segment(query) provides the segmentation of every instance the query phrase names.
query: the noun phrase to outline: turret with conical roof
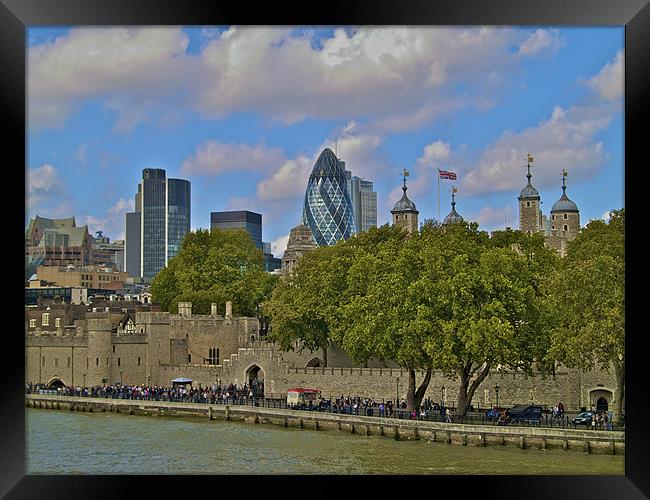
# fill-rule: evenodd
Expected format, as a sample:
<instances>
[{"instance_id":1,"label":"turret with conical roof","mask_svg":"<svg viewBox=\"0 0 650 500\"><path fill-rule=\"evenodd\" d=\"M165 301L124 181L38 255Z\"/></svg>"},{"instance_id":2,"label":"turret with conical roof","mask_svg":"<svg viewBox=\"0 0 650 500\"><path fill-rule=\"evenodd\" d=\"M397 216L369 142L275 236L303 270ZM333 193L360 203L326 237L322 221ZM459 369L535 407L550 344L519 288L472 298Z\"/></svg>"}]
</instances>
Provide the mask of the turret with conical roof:
<instances>
[{"instance_id":1,"label":"turret with conical roof","mask_svg":"<svg viewBox=\"0 0 650 500\"><path fill-rule=\"evenodd\" d=\"M410 200L406 194L407 188L405 180L408 173L405 169L403 179L404 184L402 188L403 192L403 195L400 200L396 203L391 211L393 218L393 225L404 228L410 233L417 232L418 230L418 216L419 212L416 208L416 205Z\"/></svg>"},{"instance_id":2,"label":"turret with conical roof","mask_svg":"<svg viewBox=\"0 0 650 500\"><path fill-rule=\"evenodd\" d=\"M577 236L580 226L579 211L577 206L566 194L566 183L567 171L563 169L562 188L563 192L559 200L554 203L551 210L551 230L556 231L565 236L567 240L571 240Z\"/></svg>"},{"instance_id":3,"label":"turret with conical roof","mask_svg":"<svg viewBox=\"0 0 650 500\"><path fill-rule=\"evenodd\" d=\"M443 224L450 224L464 221L463 218L456 212L455 207L456 203L455 200L455 196L456 188L452 188L452 203L451 201L452 208L451 212L445 217Z\"/></svg>"},{"instance_id":4,"label":"turret with conical roof","mask_svg":"<svg viewBox=\"0 0 650 500\"><path fill-rule=\"evenodd\" d=\"M528 171L526 176L528 180L527 185L522 189L518 198L519 202L520 230L531 234L540 231L542 227L541 219L540 200L540 196L538 192L531 182L531 176L530 169L533 158L529 153L526 160L528 160L527 167Z\"/></svg>"}]
</instances>

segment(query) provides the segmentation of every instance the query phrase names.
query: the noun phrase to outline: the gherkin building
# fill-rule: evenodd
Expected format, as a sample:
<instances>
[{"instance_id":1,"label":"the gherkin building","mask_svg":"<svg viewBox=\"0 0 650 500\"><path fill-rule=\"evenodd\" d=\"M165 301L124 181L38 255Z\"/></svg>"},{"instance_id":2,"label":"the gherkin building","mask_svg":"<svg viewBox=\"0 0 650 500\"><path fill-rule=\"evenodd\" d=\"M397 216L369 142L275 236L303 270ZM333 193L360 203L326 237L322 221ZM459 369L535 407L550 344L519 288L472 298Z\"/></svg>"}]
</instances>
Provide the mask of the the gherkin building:
<instances>
[{"instance_id":1,"label":"the gherkin building","mask_svg":"<svg viewBox=\"0 0 650 500\"><path fill-rule=\"evenodd\" d=\"M342 164L330 149L326 148L320 155L315 164L309 178L305 196L302 223L310 228L318 246L332 245L342 239L348 239L354 232L354 221L352 205L347 188L345 170Z\"/></svg>"}]
</instances>

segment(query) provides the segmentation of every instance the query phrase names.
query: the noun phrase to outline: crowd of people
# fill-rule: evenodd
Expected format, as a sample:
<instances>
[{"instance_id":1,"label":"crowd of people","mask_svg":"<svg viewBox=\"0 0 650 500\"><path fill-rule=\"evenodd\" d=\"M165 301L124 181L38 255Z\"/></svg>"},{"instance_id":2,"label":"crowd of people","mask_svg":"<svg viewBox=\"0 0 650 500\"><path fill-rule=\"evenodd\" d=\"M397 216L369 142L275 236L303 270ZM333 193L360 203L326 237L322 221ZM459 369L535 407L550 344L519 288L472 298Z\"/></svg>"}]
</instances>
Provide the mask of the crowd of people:
<instances>
[{"instance_id":1,"label":"crowd of people","mask_svg":"<svg viewBox=\"0 0 650 500\"><path fill-rule=\"evenodd\" d=\"M408 418L414 420L430 420L439 415L447 422L452 422L451 411L443 405L426 398L418 408L406 413L407 405L407 401L403 398L395 403L391 400L384 402L384 400L378 401L372 398L365 398L358 396L344 396L342 395L331 404L331 411L337 413L372 416ZM323 404L319 405L319 410L330 405L326 402Z\"/></svg>"},{"instance_id":2,"label":"crowd of people","mask_svg":"<svg viewBox=\"0 0 650 500\"><path fill-rule=\"evenodd\" d=\"M214 384L210 386L189 387L183 384L176 384L171 387L121 384L106 384L89 387L73 386L60 386L55 389L45 384L26 383L26 393L53 392L62 396L107 398L120 399L199 403L210 404L270 405L265 403L263 382L254 380L251 384L245 384L241 387L235 384ZM418 409L407 411L407 401L403 398L394 402L356 396L341 396L332 401L321 398L304 409L344 414L400 418L415 420L433 420L453 423L453 409L427 398L423 400ZM595 430L613 430L612 416L606 412L594 412L590 427ZM498 411L496 407L486 413L486 420L495 421L501 425L508 425L510 418L508 408ZM553 417L561 421L565 413L564 406L561 401L552 410ZM273 402L283 408L286 400Z\"/></svg>"},{"instance_id":3,"label":"crowd of people","mask_svg":"<svg viewBox=\"0 0 650 500\"><path fill-rule=\"evenodd\" d=\"M26 393L33 393L46 390L55 390L57 394L64 396L109 398L118 399L203 403L210 404L255 404L256 400L264 392L254 380L252 385L244 384L241 388L235 384L221 385L215 384L208 387L192 387L188 388L184 385L178 384L172 387L137 385L101 385L89 387L73 386L64 386L53 389L43 384L26 383Z\"/></svg>"}]
</instances>

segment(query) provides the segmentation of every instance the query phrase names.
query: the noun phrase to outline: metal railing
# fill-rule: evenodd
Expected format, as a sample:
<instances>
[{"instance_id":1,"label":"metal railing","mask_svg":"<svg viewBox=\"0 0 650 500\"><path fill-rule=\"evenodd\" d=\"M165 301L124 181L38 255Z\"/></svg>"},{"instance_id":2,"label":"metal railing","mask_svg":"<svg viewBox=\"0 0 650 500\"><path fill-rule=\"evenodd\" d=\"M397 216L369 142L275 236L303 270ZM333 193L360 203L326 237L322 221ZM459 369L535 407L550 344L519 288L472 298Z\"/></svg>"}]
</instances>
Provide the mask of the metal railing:
<instances>
[{"instance_id":1,"label":"metal railing","mask_svg":"<svg viewBox=\"0 0 650 500\"><path fill-rule=\"evenodd\" d=\"M309 411L334 414L390 418L401 420L416 420L429 422L452 423L458 424L518 427L536 427L592 430L592 425L572 425L573 414L564 414L560 419L550 415L542 415L541 419L518 420L501 422L496 419L487 418L486 413L470 412L463 416L456 415L455 408L449 408L451 414L448 420L443 408L436 410L429 410L422 414L418 411L414 413L405 409L397 408L380 410L378 405L369 406L348 404L325 402L317 405L292 407L287 404L286 398L250 397L242 391L227 398L215 393L214 397L205 397L199 393L188 395L170 395L165 391L145 395L122 390L100 391L72 390L70 394L62 394L55 390L38 389L30 393L37 394L59 395L71 397L92 397L108 399L137 400L206 404L215 405L238 405L268 408ZM625 431L624 424L606 423L602 422L595 430Z\"/></svg>"}]
</instances>

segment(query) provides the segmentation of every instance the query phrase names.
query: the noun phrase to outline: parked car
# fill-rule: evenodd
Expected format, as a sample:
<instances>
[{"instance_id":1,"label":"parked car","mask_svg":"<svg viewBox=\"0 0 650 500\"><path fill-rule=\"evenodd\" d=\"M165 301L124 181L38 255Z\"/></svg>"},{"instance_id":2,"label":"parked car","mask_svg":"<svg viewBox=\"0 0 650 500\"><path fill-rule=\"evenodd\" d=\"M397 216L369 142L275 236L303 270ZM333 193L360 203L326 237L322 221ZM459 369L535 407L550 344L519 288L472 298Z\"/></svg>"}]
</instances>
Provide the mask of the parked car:
<instances>
[{"instance_id":1,"label":"parked car","mask_svg":"<svg viewBox=\"0 0 650 500\"><path fill-rule=\"evenodd\" d=\"M572 423L575 428L578 425L583 425L591 428L592 417L597 412L591 411L586 411L581 413L572 419Z\"/></svg>"},{"instance_id":2,"label":"parked car","mask_svg":"<svg viewBox=\"0 0 650 500\"><path fill-rule=\"evenodd\" d=\"M538 424L540 421L542 413L542 407L534 405L517 405L509 410L510 420L511 423L521 422Z\"/></svg>"}]
</instances>

